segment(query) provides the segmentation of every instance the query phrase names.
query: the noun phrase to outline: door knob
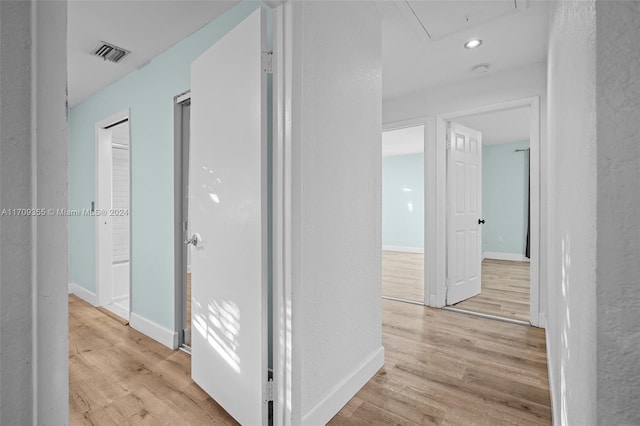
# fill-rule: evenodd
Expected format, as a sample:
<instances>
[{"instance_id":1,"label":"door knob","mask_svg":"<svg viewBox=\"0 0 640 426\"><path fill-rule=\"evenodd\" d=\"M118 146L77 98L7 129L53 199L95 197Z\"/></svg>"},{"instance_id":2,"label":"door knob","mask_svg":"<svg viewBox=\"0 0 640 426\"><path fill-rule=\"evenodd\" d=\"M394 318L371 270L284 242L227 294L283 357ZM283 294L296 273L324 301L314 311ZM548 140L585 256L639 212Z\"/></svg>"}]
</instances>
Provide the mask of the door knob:
<instances>
[{"instance_id":1,"label":"door knob","mask_svg":"<svg viewBox=\"0 0 640 426\"><path fill-rule=\"evenodd\" d=\"M198 233L194 233L191 238L186 239L185 242L188 246L190 244L194 246L196 248L201 240L201 238Z\"/></svg>"},{"instance_id":2,"label":"door knob","mask_svg":"<svg viewBox=\"0 0 640 426\"><path fill-rule=\"evenodd\" d=\"M485 220L483 219L478 219L478 224L484 224L485 222Z\"/></svg>"}]
</instances>

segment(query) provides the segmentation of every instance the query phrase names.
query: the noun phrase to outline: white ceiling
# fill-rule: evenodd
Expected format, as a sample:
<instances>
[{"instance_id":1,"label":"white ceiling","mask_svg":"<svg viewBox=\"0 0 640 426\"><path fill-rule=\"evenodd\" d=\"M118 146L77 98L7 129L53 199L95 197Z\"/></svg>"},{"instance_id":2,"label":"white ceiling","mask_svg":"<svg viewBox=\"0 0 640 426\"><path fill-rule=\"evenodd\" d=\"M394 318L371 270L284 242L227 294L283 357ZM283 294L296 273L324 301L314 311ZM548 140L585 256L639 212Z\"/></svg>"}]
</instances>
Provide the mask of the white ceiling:
<instances>
[{"instance_id":1,"label":"white ceiling","mask_svg":"<svg viewBox=\"0 0 640 426\"><path fill-rule=\"evenodd\" d=\"M541 1L503 0L491 1L478 0L472 1L431 1L410 0L385 3L378 7L383 17L382 40L383 70L383 99L398 97L413 92L452 82L480 77L470 69L481 63L490 63L490 73L540 62L546 60L547 44L547 2ZM465 49L462 45L471 38L483 39L483 44L475 49Z\"/></svg>"},{"instance_id":2,"label":"white ceiling","mask_svg":"<svg viewBox=\"0 0 640 426\"><path fill-rule=\"evenodd\" d=\"M494 145L529 140L531 107L520 108L474 115L454 120L465 126L482 132L482 145ZM424 152L424 126L415 126L405 128L382 131L382 156L385 157L414 154Z\"/></svg>"},{"instance_id":3,"label":"white ceiling","mask_svg":"<svg viewBox=\"0 0 640 426\"><path fill-rule=\"evenodd\" d=\"M479 63L490 63L489 73L543 61L546 57L547 29L547 7L544 1L509 0L437 1L411 0L373 1L382 18L383 100L432 87L478 76L469 70ZM69 102L72 107L109 84L140 67L238 2L233 0L72 0L68 3L68 42ZM88 54L101 41L109 42L133 52L118 64L104 61ZM472 37L479 37L485 42L475 50L464 49L462 44Z\"/></svg>"},{"instance_id":4,"label":"white ceiling","mask_svg":"<svg viewBox=\"0 0 640 426\"><path fill-rule=\"evenodd\" d=\"M391 130L382 132L382 156L385 157L422 153L424 150L424 125Z\"/></svg>"},{"instance_id":5,"label":"white ceiling","mask_svg":"<svg viewBox=\"0 0 640 426\"><path fill-rule=\"evenodd\" d=\"M104 87L142 66L153 58L203 26L238 2L238 0L195 1L188 0L72 0L68 4L68 78L69 104L73 106L81 102ZM90 55L90 52L102 41L109 42L132 52L118 64L112 63Z\"/></svg>"}]
</instances>

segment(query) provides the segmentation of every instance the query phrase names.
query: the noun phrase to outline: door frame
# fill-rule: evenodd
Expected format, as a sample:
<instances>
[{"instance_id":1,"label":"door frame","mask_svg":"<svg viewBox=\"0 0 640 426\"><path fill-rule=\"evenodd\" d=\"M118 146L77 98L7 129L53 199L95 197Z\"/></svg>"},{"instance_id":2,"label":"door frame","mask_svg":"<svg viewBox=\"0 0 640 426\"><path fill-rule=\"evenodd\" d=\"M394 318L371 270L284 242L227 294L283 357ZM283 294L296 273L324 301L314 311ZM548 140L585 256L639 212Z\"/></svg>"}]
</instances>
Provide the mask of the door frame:
<instances>
[{"instance_id":1,"label":"door frame","mask_svg":"<svg viewBox=\"0 0 640 426\"><path fill-rule=\"evenodd\" d=\"M186 282L187 264L184 255L186 249L185 238L185 231L182 224L189 219L184 216L183 206L185 179L185 161L189 161L184 155L185 150L183 136L182 110L185 103L190 102L191 98L190 89L174 97L173 105L174 111L174 298L175 302L174 311L174 329L177 334L177 347L185 346L184 326L186 325L186 312L184 308L186 299Z\"/></svg>"},{"instance_id":2,"label":"door frame","mask_svg":"<svg viewBox=\"0 0 640 426\"><path fill-rule=\"evenodd\" d=\"M128 108L95 123L95 199L93 209L103 209L102 202L104 187L106 180L111 178L111 154L107 157L109 161L105 162L105 157L103 151L107 149L111 150L111 135L108 128L120 122L127 120L131 123L130 109ZM112 297L107 293L113 284L107 285L112 278L112 238L111 234L112 226L107 229L100 226L100 221L104 216L95 216L94 220L95 232L96 280L96 300L97 306L105 306ZM132 202L132 193L130 189L129 198L129 314L131 316L132 294L132 268L133 264L132 257ZM131 127L129 127L129 188L131 188L132 175L131 170L132 159L131 150Z\"/></svg>"},{"instance_id":3,"label":"door frame","mask_svg":"<svg viewBox=\"0 0 640 426\"><path fill-rule=\"evenodd\" d=\"M428 131L428 122L430 118L426 117L388 123L382 125L382 132L405 129L407 128L423 126L423 175L424 183L423 210L424 214L423 223L423 237L424 245L422 254L425 273L423 280L424 284L423 296L423 300L419 301L383 295L383 299L395 300L415 304L430 306L427 290L426 275L426 270L433 268L431 253L428 252L426 225L427 211L428 205L426 197L427 191L426 185L428 181L427 174L433 172L427 166L427 162L426 143ZM383 245L379 249L383 251Z\"/></svg>"},{"instance_id":4,"label":"door frame","mask_svg":"<svg viewBox=\"0 0 640 426\"><path fill-rule=\"evenodd\" d=\"M435 170L435 182L428 181L425 186L428 190L425 197L427 205L434 206L435 214L429 215L425 214L425 230L436 237L426 241L430 248L429 252L435 256L435 267L427 269L425 262L425 294L429 294L430 307L446 307L446 258L447 240L446 236L447 214L447 153L446 144L447 122L468 116L525 107L531 107L531 114L529 130L530 134L530 253L530 323L534 326L544 326L540 320L540 142L540 96L536 96L517 100L498 103L470 109L436 115L433 120L427 140L429 153L435 154L428 163L428 167ZM431 171L428 177L433 178Z\"/></svg>"},{"instance_id":5,"label":"door frame","mask_svg":"<svg viewBox=\"0 0 640 426\"><path fill-rule=\"evenodd\" d=\"M299 369L300 356L296 358L299 365L293 366L294 361L292 343L294 336L299 337L292 325L298 319L298 313L292 309L294 298L292 278L292 224L293 220L292 197L293 142L292 133L293 62L292 58L293 46L293 11L291 2L285 2L272 9L273 24L272 103L273 112L272 169L273 178L272 191L272 247L273 277L272 282L273 372L273 424L288 426L293 425L293 406L300 404L299 397L293 393L293 388L299 389L299 378L294 377L292 373L293 368Z\"/></svg>"}]
</instances>

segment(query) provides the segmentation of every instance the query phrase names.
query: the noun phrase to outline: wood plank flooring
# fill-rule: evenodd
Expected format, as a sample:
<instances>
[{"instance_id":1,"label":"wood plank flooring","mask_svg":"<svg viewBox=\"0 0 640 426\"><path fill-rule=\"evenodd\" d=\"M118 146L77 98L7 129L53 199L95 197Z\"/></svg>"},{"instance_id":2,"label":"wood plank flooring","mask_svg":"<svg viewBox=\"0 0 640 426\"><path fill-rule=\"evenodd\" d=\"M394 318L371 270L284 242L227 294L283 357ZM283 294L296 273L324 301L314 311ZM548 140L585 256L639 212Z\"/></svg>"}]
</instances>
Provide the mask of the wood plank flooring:
<instances>
[{"instance_id":1,"label":"wood plank flooring","mask_svg":"<svg viewBox=\"0 0 640 426\"><path fill-rule=\"evenodd\" d=\"M530 318L529 311L530 296L529 275L530 264L526 262L520 262L486 259L482 262L482 289L480 294L454 305L456 308L528 322ZM424 302L424 271L423 254L388 251L382 250L382 295L420 302Z\"/></svg>"},{"instance_id":2,"label":"wood plank flooring","mask_svg":"<svg viewBox=\"0 0 640 426\"><path fill-rule=\"evenodd\" d=\"M331 425L416 425L420 424L469 425L550 424L550 415L544 330L505 323L399 302L383 300L383 343L386 353L386 365L331 421ZM172 351L108 316L74 296L69 297L69 318L70 421L72 425L158 424L191 425L228 425L237 423L191 380L189 355L181 351Z\"/></svg>"},{"instance_id":3,"label":"wood plank flooring","mask_svg":"<svg viewBox=\"0 0 640 426\"><path fill-rule=\"evenodd\" d=\"M109 316L71 294L69 300L69 348L70 424L75 425L113 425L136 424L161 425L230 425L237 424L224 410L190 379L190 356L184 352L171 350Z\"/></svg>"},{"instance_id":4,"label":"wood plank flooring","mask_svg":"<svg viewBox=\"0 0 640 426\"><path fill-rule=\"evenodd\" d=\"M420 253L411 253L382 250L382 295L420 302L424 303L424 255Z\"/></svg>"},{"instance_id":5,"label":"wood plank flooring","mask_svg":"<svg viewBox=\"0 0 640 426\"><path fill-rule=\"evenodd\" d=\"M529 306L530 300L530 264L526 262L520 262L489 259L485 259L482 263L482 293L452 306L461 309L529 322L530 318Z\"/></svg>"},{"instance_id":6,"label":"wood plank flooring","mask_svg":"<svg viewBox=\"0 0 640 426\"><path fill-rule=\"evenodd\" d=\"M376 375L331 421L330 425L427 425L431 424L454 425L551 425L544 330L507 323L399 302L383 300L383 342L386 352L386 364Z\"/></svg>"}]
</instances>

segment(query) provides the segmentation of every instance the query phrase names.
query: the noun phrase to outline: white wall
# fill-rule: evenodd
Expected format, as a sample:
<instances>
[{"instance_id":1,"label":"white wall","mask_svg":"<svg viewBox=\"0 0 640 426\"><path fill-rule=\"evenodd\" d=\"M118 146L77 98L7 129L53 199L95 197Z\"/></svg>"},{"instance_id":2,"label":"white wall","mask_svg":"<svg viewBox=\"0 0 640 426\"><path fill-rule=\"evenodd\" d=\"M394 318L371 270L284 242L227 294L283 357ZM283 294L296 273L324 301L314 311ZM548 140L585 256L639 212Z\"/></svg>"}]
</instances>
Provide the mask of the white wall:
<instances>
[{"instance_id":1,"label":"white wall","mask_svg":"<svg viewBox=\"0 0 640 426\"><path fill-rule=\"evenodd\" d=\"M596 248L596 174L595 9L593 1L571 2L555 2L551 19L548 63L549 81L549 178L550 184L548 220L550 224L548 246L549 274L548 316L547 333L550 384L555 425L587 425L596 423Z\"/></svg>"},{"instance_id":2,"label":"white wall","mask_svg":"<svg viewBox=\"0 0 640 426\"><path fill-rule=\"evenodd\" d=\"M0 396L0 424L68 424L68 366L67 231L65 217L49 214L35 219L28 216L0 216ZM0 155L0 209L27 208L66 209L66 184L66 2L0 2Z\"/></svg>"},{"instance_id":3,"label":"white wall","mask_svg":"<svg viewBox=\"0 0 640 426\"><path fill-rule=\"evenodd\" d=\"M547 189L549 181L547 177L547 155L548 147L546 134L547 122L547 69L544 63L530 65L507 71L495 73L446 86L441 86L399 98L383 100L383 123L387 124L481 107L493 104L538 96L540 97L540 231L540 262L539 277L540 281L539 308L542 322L547 309L546 267L545 249L547 242L547 218L544 213L547 209ZM425 216L436 217L435 206L425 205ZM435 161L435 152L426 152L426 162ZM427 165L425 170L435 170L435 165ZM425 235L425 242L433 238ZM425 246L426 256L430 256L429 251ZM430 265L427 258L424 265Z\"/></svg>"},{"instance_id":4,"label":"white wall","mask_svg":"<svg viewBox=\"0 0 640 426\"><path fill-rule=\"evenodd\" d=\"M640 37L640 3L633 1L596 2L597 30L597 139L597 189L598 193L597 230L597 367L598 424L640 424L640 291L639 279L640 275L640 132L640 80L637 75L640 68L640 54L638 48Z\"/></svg>"},{"instance_id":5,"label":"white wall","mask_svg":"<svg viewBox=\"0 0 640 426\"><path fill-rule=\"evenodd\" d=\"M325 424L383 364L383 350L381 344L381 83L381 26L365 2L292 2L293 19L292 174L292 194L293 366L292 390L293 424Z\"/></svg>"}]
</instances>

